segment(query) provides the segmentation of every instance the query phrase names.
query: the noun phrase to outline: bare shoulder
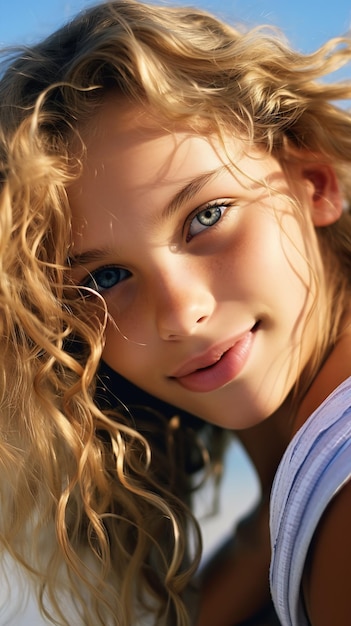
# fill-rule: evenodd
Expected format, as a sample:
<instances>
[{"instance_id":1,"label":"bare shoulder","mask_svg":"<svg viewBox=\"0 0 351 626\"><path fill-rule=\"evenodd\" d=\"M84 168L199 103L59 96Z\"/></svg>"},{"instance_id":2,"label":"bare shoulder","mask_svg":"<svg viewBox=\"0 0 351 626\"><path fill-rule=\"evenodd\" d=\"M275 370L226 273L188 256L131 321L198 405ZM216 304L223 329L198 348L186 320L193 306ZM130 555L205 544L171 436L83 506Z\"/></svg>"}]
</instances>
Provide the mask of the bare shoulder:
<instances>
[{"instance_id":1,"label":"bare shoulder","mask_svg":"<svg viewBox=\"0 0 351 626\"><path fill-rule=\"evenodd\" d=\"M351 481L348 481L329 504L318 526L309 552L303 585L306 605L310 620L312 626L350 626L351 621Z\"/></svg>"}]
</instances>

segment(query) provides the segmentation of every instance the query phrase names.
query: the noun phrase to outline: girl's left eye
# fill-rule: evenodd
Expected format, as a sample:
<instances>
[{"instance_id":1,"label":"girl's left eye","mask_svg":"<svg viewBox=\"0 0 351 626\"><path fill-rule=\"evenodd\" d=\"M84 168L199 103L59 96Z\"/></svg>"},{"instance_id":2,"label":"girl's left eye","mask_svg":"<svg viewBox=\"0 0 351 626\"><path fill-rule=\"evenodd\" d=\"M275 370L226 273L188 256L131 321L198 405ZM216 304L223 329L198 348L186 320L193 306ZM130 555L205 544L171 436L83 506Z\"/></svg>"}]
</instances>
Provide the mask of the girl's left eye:
<instances>
[{"instance_id":1,"label":"girl's left eye","mask_svg":"<svg viewBox=\"0 0 351 626\"><path fill-rule=\"evenodd\" d=\"M205 208L197 212L195 216L191 219L189 228L187 236L188 241L201 232L215 225L222 217L229 205L229 201L228 203L222 201L211 204L208 204Z\"/></svg>"}]
</instances>

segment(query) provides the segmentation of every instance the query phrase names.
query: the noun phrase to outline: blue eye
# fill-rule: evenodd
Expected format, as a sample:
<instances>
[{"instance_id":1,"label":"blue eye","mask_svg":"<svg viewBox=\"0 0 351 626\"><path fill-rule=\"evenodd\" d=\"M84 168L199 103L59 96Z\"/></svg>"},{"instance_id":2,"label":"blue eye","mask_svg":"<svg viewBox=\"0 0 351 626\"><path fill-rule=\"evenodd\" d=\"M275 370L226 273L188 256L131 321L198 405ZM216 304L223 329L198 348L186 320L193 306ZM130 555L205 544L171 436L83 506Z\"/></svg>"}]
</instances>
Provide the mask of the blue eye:
<instances>
[{"instance_id":1,"label":"blue eye","mask_svg":"<svg viewBox=\"0 0 351 626\"><path fill-rule=\"evenodd\" d=\"M121 282L125 280L131 275L129 271L125 269L113 266L107 266L100 269L94 271L90 273L88 278L84 281L82 286L93 290L101 294L102 293L112 288Z\"/></svg>"},{"instance_id":2,"label":"blue eye","mask_svg":"<svg viewBox=\"0 0 351 626\"><path fill-rule=\"evenodd\" d=\"M226 203L222 202L220 203L216 203L207 205L204 209L200 210L191 221L188 234L188 239L190 239L198 234L203 231L215 225L221 218L223 214L228 207Z\"/></svg>"}]
</instances>

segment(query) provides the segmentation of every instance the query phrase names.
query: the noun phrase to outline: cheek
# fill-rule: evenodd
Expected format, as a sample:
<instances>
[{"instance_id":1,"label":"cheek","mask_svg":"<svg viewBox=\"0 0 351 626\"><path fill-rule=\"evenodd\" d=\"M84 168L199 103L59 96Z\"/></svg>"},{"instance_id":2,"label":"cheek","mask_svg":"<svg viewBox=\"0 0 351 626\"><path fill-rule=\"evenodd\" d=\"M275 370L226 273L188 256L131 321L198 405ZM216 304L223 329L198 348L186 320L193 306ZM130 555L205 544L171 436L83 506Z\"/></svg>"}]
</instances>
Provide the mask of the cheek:
<instances>
[{"instance_id":1,"label":"cheek","mask_svg":"<svg viewBox=\"0 0 351 626\"><path fill-rule=\"evenodd\" d=\"M144 325L141 324L140 314L134 318L131 314L120 319L113 318L110 312L110 316L105 333L105 345L102 356L105 362L114 370L126 378L134 380L136 370L147 372L150 365L150 345L151 339L147 335L147 331Z\"/></svg>"},{"instance_id":2,"label":"cheek","mask_svg":"<svg viewBox=\"0 0 351 626\"><path fill-rule=\"evenodd\" d=\"M263 309L277 306L282 309L293 306L295 315L301 312L306 303L307 296L314 293L309 250L312 244L302 231L299 223L291 213L276 214L269 210L263 209L254 213L247 225L233 242L226 252L226 261L224 270L226 277L224 281L231 284L235 293L235 297L257 301L263 305Z\"/></svg>"},{"instance_id":3,"label":"cheek","mask_svg":"<svg viewBox=\"0 0 351 626\"><path fill-rule=\"evenodd\" d=\"M319 255L318 246L313 225L306 220L301 223L292 216L288 216L282 223L281 239L282 259L282 269L285 273L288 286L294 287L306 295L306 291L310 298L316 296L316 279L319 269L319 264L318 259Z\"/></svg>"},{"instance_id":4,"label":"cheek","mask_svg":"<svg viewBox=\"0 0 351 626\"><path fill-rule=\"evenodd\" d=\"M106 337L105 346L102 355L104 361L114 370L123 376L129 378L136 358L135 353L135 347L134 343L123 335L117 325L109 322L106 332Z\"/></svg>"},{"instance_id":5,"label":"cheek","mask_svg":"<svg viewBox=\"0 0 351 626\"><path fill-rule=\"evenodd\" d=\"M106 349L111 342L114 345L122 344L121 349L129 349L130 344L145 344L146 318L146 307L147 301L146 294L139 290L138 283L133 278L122 282L121 284L107 292L105 299L108 312L108 323L106 333Z\"/></svg>"},{"instance_id":6,"label":"cheek","mask_svg":"<svg viewBox=\"0 0 351 626\"><path fill-rule=\"evenodd\" d=\"M280 238L280 231L276 222L268 212L264 210L248 209L245 218L221 252L218 263L218 282L222 284L224 289L229 286L233 291L234 298L244 300L252 294L265 293L268 285L272 288L273 282L281 274L283 253Z\"/></svg>"}]
</instances>

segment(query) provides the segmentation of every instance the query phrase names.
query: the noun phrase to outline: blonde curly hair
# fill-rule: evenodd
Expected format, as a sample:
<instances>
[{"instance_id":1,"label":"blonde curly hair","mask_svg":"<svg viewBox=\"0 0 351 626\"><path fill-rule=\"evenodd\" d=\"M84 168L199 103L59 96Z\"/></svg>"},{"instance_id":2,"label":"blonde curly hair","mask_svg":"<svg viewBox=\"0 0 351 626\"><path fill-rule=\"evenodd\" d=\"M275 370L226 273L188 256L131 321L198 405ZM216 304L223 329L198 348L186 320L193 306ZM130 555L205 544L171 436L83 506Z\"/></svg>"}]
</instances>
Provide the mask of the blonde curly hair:
<instances>
[{"instance_id":1,"label":"blonde curly hair","mask_svg":"<svg viewBox=\"0 0 351 626\"><path fill-rule=\"evenodd\" d=\"M129 412L101 410L96 400L97 374L104 343L104 315L97 317L68 280L67 267L71 237L70 211L65 188L79 172L79 162L72 157L72 142L111 90L156 110L165 119L197 127L204 126L219 134L230 127L283 159L287 145L321 155L335 167L347 202L351 197L351 118L346 109L336 107L335 101L351 99L351 84L334 84L318 80L351 60L351 38L345 37L331 41L314 53L305 55L291 50L278 34L262 27L246 31L231 27L202 10L147 5L131 0L113 0L87 10L41 43L6 55L0 87L0 397L1 539L3 546L36 580L42 611L58 624L69 624L62 599L67 592L74 600L77 616L85 626L108 625L130 626L147 614L154 615L154 623L186 626L192 622L185 595L199 559L200 547L189 553L188 533L198 528L179 491L166 481L160 468L165 459L156 462L147 438L141 434ZM307 386L334 340L351 288L351 217L347 210L337 224L317 231L326 267L330 306L320 332L319 348L303 380Z\"/></svg>"}]
</instances>

